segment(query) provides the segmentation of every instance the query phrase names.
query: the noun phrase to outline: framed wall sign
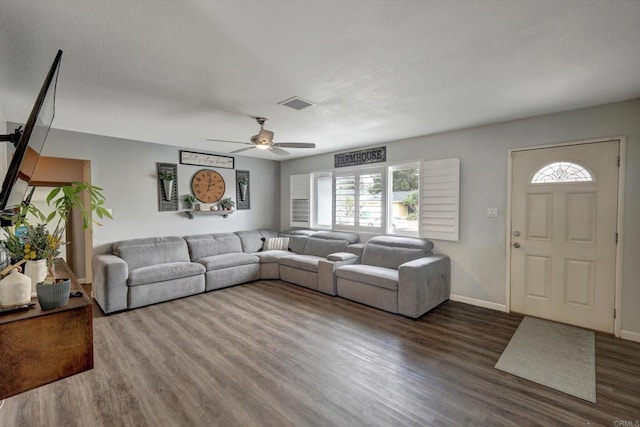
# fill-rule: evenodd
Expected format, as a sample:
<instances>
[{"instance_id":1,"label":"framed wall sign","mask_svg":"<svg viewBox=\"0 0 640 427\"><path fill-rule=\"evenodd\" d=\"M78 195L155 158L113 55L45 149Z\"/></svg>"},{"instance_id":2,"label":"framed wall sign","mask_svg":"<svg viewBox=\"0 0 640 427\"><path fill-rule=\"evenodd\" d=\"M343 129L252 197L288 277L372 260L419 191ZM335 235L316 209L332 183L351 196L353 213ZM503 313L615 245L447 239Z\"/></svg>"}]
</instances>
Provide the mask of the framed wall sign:
<instances>
[{"instance_id":1,"label":"framed wall sign","mask_svg":"<svg viewBox=\"0 0 640 427\"><path fill-rule=\"evenodd\" d=\"M334 156L334 168L344 167L367 164L371 163L386 162L386 147L378 147L374 148L366 149L344 153L339 153Z\"/></svg>"},{"instance_id":2,"label":"framed wall sign","mask_svg":"<svg viewBox=\"0 0 640 427\"><path fill-rule=\"evenodd\" d=\"M181 150L180 151L180 164L191 165L213 167L219 168L234 169L234 157L217 155Z\"/></svg>"}]
</instances>

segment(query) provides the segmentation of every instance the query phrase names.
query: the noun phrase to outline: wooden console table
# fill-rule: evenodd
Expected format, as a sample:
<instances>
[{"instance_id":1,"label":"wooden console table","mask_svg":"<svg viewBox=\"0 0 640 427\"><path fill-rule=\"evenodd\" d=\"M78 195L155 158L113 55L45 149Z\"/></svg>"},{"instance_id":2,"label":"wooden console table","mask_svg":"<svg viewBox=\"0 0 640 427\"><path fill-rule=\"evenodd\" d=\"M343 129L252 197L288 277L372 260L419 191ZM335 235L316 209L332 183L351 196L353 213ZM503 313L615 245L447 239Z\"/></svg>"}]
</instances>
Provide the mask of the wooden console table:
<instances>
[{"instance_id":1,"label":"wooden console table","mask_svg":"<svg viewBox=\"0 0 640 427\"><path fill-rule=\"evenodd\" d=\"M82 297L70 298L67 306L45 311L41 309L35 298L36 305L27 311L0 315L0 399L4 399L32 389L93 368L93 338L92 303L80 286L76 277L64 261L59 258L56 268L56 277L61 278L71 278L71 291L82 291Z\"/></svg>"}]
</instances>

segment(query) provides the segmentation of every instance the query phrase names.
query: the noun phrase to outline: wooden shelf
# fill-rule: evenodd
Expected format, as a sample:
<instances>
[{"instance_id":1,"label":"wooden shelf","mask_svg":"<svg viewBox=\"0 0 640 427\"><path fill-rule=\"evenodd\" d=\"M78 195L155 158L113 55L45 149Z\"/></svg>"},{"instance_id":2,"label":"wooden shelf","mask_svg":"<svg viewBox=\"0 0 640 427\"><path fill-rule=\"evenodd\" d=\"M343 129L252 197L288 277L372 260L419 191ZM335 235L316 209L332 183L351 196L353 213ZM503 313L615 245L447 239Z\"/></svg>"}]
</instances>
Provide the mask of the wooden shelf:
<instances>
[{"instance_id":1,"label":"wooden shelf","mask_svg":"<svg viewBox=\"0 0 640 427\"><path fill-rule=\"evenodd\" d=\"M231 214L235 212L235 210L219 210L215 211L207 210L187 210L185 212L189 219L193 219L197 216L217 215L226 218Z\"/></svg>"},{"instance_id":2,"label":"wooden shelf","mask_svg":"<svg viewBox=\"0 0 640 427\"><path fill-rule=\"evenodd\" d=\"M56 265L56 277L71 279L71 291L82 291L82 297L71 298L66 306L45 311L38 304L26 311L0 315L0 337L3 349L0 355L0 399L4 399L34 388L93 368L93 328L92 303L84 292L73 273L64 261L58 259ZM37 303L37 297L31 300Z\"/></svg>"}]
</instances>

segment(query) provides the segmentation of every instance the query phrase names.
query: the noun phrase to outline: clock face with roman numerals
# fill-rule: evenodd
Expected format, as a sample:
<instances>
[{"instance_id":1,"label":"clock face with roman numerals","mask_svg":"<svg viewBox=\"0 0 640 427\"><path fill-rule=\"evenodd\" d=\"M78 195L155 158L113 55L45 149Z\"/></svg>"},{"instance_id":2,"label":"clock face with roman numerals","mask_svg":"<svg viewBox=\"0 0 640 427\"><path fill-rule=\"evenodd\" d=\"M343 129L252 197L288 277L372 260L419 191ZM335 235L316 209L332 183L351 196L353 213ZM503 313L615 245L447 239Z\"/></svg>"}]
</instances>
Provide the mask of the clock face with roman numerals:
<instances>
[{"instance_id":1,"label":"clock face with roman numerals","mask_svg":"<svg viewBox=\"0 0 640 427\"><path fill-rule=\"evenodd\" d=\"M202 169L194 174L191 183L191 189L195 197L202 203L212 203L216 202L222 198L225 192L225 182L222 176L214 170Z\"/></svg>"}]
</instances>

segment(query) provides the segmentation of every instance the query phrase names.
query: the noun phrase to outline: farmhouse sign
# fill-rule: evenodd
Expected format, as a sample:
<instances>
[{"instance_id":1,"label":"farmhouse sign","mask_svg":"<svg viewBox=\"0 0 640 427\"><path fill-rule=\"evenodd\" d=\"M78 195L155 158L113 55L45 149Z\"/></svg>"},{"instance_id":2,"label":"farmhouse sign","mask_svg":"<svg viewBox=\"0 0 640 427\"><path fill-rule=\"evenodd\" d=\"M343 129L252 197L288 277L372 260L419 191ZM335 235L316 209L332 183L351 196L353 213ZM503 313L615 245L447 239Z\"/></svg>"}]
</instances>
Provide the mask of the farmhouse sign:
<instances>
[{"instance_id":1,"label":"farmhouse sign","mask_svg":"<svg viewBox=\"0 0 640 427\"><path fill-rule=\"evenodd\" d=\"M234 169L234 157L216 155L180 150L180 164L203 166L221 168Z\"/></svg>"},{"instance_id":2,"label":"farmhouse sign","mask_svg":"<svg viewBox=\"0 0 640 427\"><path fill-rule=\"evenodd\" d=\"M336 154L334 158L334 168L359 165L372 163L385 162L386 160L386 147L378 147L376 148L366 149L345 153Z\"/></svg>"}]
</instances>

